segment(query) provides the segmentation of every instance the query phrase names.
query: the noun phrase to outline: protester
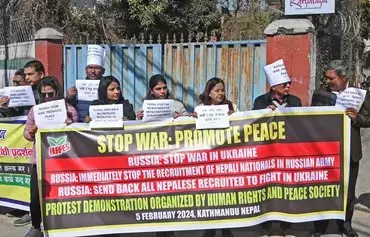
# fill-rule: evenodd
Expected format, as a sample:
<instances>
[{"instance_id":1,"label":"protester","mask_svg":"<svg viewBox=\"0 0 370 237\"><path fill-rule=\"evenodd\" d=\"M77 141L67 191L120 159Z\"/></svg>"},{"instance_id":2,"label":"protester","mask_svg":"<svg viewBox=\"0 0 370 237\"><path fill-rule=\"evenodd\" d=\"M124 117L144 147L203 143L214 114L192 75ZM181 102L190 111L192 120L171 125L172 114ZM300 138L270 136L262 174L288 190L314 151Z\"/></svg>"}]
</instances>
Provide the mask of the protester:
<instances>
[{"instance_id":1,"label":"protester","mask_svg":"<svg viewBox=\"0 0 370 237\"><path fill-rule=\"evenodd\" d=\"M17 112L14 108L8 108L9 100L10 99L6 96L4 96L0 98L0 117L12 117L16 116ZM16 86L24 86L28 85L25 79L24 69L19 69L14 73L13 80L13 85Z\"/></svg>"},{"instance_id":2,"label":"protester","mask_svg":"<svg viewBox=\"0 0 370 237\"><path fill-rule=\"evenodd\" d=\"M24 81L18 81L17 77L15 78L16 82L13 81L14 85L28 85L32 86L32 88L35 99L36 104L37 104L39 99L37 91L37 87L42 77L43 78L45 74L44 66L40 61L36 60L32 60L32 61L27 62L24 67L24 71L25 79ZM8 108L7 106L9 102L9 98L7 97L2 97L0 100L0 104L2 107L3 113L8 117L20 116L29 114L28 113L31 108L31 106L25 106L12 108Z\"/></svg>"},{"instance_id":3,"label":"protester","mask_svg":"<svg viewBox=\"0 0 370 237\"><path fill-rule=\"evenodd\" d=\"M92 105L99 105L118 104L122 104L123 106L123 119L126 120L135 120L136 116L131 103L123 97L120 85L120 82L115 77L111 76L107 76L102 79L99 84L98 93L99 99L93 102ZM84 120L86 121L84 122L88 122L92 119L88 116L87 115Z\"/></svg>"},{"instance_id":4,"label":"protester","mask_svg":"<svg viewBox=\"0 0 370 237\"><path fill-rule=\"evenodd\" d=\"M105 72L104 63L104 48L98 45L89 45L88 47L87 60L87 64L85 69L86 79L89 80L98 80L102 79ZM83 122L85 117L88 115L89 106L92 104L92 101L87 101L79 100L78 98L77 87L70 87L67 92L67 102L73 105L77 109L80 122Z\"/></svg>"},{"instance_id":5,"label":"protester","mask_svg":"<svg viewBox=\"0 0 370 237\"><path fill-rule=\"evenodd\" d=\"M234 112L237 111L237 106L230 101L226 99L225 92L225 85L223 80L219 78L215 77L210 79L209 79L202 94L199 96L200 102L199 106L200 105L218 105L227 104L229 109L229 115Z\"/></svg>"},{"instance_id":6,"label":"protester","mask_svg":"<svg viewBox=\"0 0 370 237\"><path fill-rule=\"evenodd\" d=\"M151 77L149 81L149 90L144 100L166 99L172 99L172 97L168 89L166 80L162 75L158 74L156 74ZM176 100L174 100L174 102L175 118L181 116L186 115L187 113L183 103L180 102ZM144 112L141 108L137 113L137 119L142 120L144 115Z\"/></svg>"},{"instance_id":7,"label":"protester","mask_svg":"<svg viewBox=\"0 0 370 237\"><path fill-rule=\"evenodd\" d=\"M31 198L30 207L31 216L32 222L32 226L29 231L26 235L26 237L39 237L43 236L40 226L41 222L41 211L39 193L37 176L36 159L36 151L34 146L33 148L32 161L30 191ZM61 87L59 84L58 80L54 77L47 76L42 79L37 88L38 96L39 94L39 102L42 103L56 100L63 99L63 95ZM24 136L26 140L33 142L35 141L35 135L38 129L35 123L34 110L33 106L28 114L28 115L24 130ZM78 121L78 117L77 112L70 104L66 103L67 112L67 116L66 125Z\"/></svg>"},{"instance_id":8,"label":"protester","mask_svg":"<svg viewBox=\"0 0 370 237\"><path fill-rule=\"evenodd\" d=\"M253 106L253 110L263 109L268 108L274 110L280 107L302 107L301 101L298 97L291 94L290 93L291 84L292 82L287 73L283 61L279 61L276 62L265 67L265 70L270 87L270 91L256 98ZM289 237L293 236L291 229L291 223L285 222L280 222L280 227L285 237ZM261 232L263 236L267 236L271 235L271 229L273 222L269 221L261 224ZM269 67L273 67L275 66L280 67L280 71L274 71L268 70Z\"/></svg>"},{"instance_id":9,"label":"protester","mask_svg":"<svg viewBox=\"0 0 370 237\"><path fill-rule=\"evenodd\" d=\"M236 105L234 104L230 101L226 99L225 92L225 85L222 79L215 77L216 78L211 78L207 83L203 92L199 97L200 101L200 105L221 105L225 104L228 105L229 111L228 113L229 115L236 111ZM203 237L212 237L216 235L216 230L212 229L213 230L208 230L204 233ZM230 229L222 229L222 236L225 237L233 237L233 235Z\"/></svg>"},{"instance_id":10,"label":"protester","mask_svg":"<svg viewBox=\"0 0 370 237\"><path fill-rule=\"evenodd\" d=\"M358 237L358 235L352 227L352 219L354 210L354 206L356 199L355 194L355 190L359 167L359 162L362 157L362 150L360 128L363 127L370 127L370 118L369 114L370 110L370 101L368 95L367 95L364 103L359 111L353 108L348 108L345 112L351 120L350 168L349 173L348 191L347 198L347 203L345 221L341 220L337 220L337 224L339 231L349 237ZM335 60L330 63L327 68L325 74L327 84L326 88L317 89L314 93L312 99L311 106L334 106L338 95L346 89L349 85L346 66L341 60ZM320 236L324 234L329 223L328 220L314 222L315 227L314 236Z\"/></svg>"}]
</instances>

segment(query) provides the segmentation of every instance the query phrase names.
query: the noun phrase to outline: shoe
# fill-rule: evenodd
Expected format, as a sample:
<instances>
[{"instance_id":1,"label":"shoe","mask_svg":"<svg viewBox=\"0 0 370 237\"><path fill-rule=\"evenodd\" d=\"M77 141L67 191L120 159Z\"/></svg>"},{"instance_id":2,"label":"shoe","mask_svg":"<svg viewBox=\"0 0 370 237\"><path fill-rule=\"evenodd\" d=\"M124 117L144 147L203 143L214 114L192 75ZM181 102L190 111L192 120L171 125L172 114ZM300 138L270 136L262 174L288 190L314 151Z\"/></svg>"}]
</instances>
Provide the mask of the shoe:
<instances>
[{"instance_id":1,"label":"shoe","mask_svg":"<svg viewBox=\"0 0 370 237\"><path fill-rule=\"evenodd\" d=\"M225 237L233 237L233 235L230 229L223 229L221 230L222 232L222 236Z\"/></svg>"},{"instance_id":2,"label":"shoe","mask_svg":"<svg viewBox=\"0 0 370 237\"><path fill-rule=\"evenodd\" d=\"M206 230L206 231L203 236L204 237L214 237L216 235L216 231L214 230Z\"/></svg>"},{"instance_id":3,"label":"shoe","mask_svg":"<svg viewBox=\"0 0 370 237\"><path fill-rule=\"evenodd\" d=\"M43 232L42 234L41 229L36 229L33 227L32 226L28 232L25 237L43 237Z\"/></svg>"},{"instance_id":4,"label":"shoe","mask_svg":"<svg viewBox=\"0 0 370 237\"><path fill-rule=\"evenodd\" d=\"M20 218L14 221L13 224L17 227L25 226L26 225L30 223L31 223L31 216L28 214L23 215L21 218Z\"/></svg>"},{"instance_id":5,"label":"shoe","mask_svg":"<svg viewBox=\"0 0 370 237\"><path fill-rule=\"evenodd\" d=\"M345 225L341 228L339 228L339 231L348 237L359 237L359 236L355 230L354 230L350 224L349 225Z\"/></svg>"}]
</instances>

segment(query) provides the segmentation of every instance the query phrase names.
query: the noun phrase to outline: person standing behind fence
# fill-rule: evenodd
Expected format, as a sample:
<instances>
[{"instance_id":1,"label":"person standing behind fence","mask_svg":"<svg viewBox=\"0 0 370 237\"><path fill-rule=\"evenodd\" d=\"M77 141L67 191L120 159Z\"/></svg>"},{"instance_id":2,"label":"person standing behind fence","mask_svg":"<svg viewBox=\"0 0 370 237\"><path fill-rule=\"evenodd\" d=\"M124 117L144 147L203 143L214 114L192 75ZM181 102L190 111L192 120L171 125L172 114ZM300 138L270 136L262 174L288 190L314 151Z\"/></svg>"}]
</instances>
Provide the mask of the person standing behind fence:
<instances>
[{"instance_id":1,"label":"person standing behind fence","mask_svg":"<svg viewBox=\"0 0 370 237\"><path fill-rule=\"evenodd\" d=\"M167 99L172 99L172 97L168 89L166 80L162 75L158 74L156 74L151 77L149 81L149 89L146 96L144 100ZM184 106L180 101L174 100L174 104L175 116L176 117L182 116L187 114L187 112ZM144 116L144 112L141 108L137 113L137 118L138 120L142 120Z\"/></svg>"},{"instance_id":2,"label":"person standing behind fence","mask_svg":"<svg viewBox=\"0 0 370 237\"><path fill-rule=\"evenodd\" d=\"M89 45L87 55L87 64L85 70L87 80L101 80L103 77L104 72L105 74L104 61L105 53L104 48L98 45ZM78 100L78 95L76 87L70 87L67 92L67 102L74 106L77 109L80 122L83 122L85 117L88 115L89 106L91 105L92 101L86 101Z\"/></svg>"},{"instance_id":3,"label":"person standing behind fence","mask_svg":"<svg viewBox=\"0 0 370 237\"><path fill-rule=\"evenodd\" d=\"M284 64L282 60L276 62L265 67L265 70L270 87L270 91L256 98L253 105L253 110L264 109L268 108L274 110L280 107L302 107L301 101L298 97L291 94L290 93L291 84L292 82L288 75ZM271 235L272 220L261 224L261 231L263 236L267 236ZM283 232L284 236L293 236L291 232L291 223L285 222L280 222L280 227Z\"/></svg>"},{"instance_id":4,"label":"person standing behind fence","mask_svg":"<svg viewBox=\"0 0 370 237\"><path fill-rule=\"evenodd\" d=\"M42 219L41 218L41 212L39 192L38 182L37 175L36 156L35 145L33 148L31 173L30 192L31 197L30 208L32 222L32 226L26 235L26 237L39 237L43 236L40 228ZM63 99L63 95L61 87L58 81L55 77L46 76L48 77L43 78L37 87L37 91L40 99L40 103ZM24 136L27 141L35 142L35 136L38 129L35 123L35 119L33 109L35 107L32 107L28 115L26 123L24 130ZM67 116L66 125L78 121L78 117L77 112L74 107L66 103L67 112Z\"/></svg>"},{"instance_id":5,"label":"person standing behind fence","mask_svg":"<svg viewBox=\"0 0 370 237\"><path fill-rule=\"evenodd\" d=\"M208 80L206 84L205 88L203 92L199 97L200 101L200 105L224 105L224 104L228 105L229 111L229 115L236 111L236 105L234 104L226 98L225 93L225 85L222 79L216 77ZM233 235L230 229L221 229L223 237L233 237ZM208 230L204 233L203 237L214 237L216 234L216 230L212 229L213 230ZM195 116L197 115L194 112Z\"/></svg>"},{"instance_id":6,"label":"person standing behind fence","mask_svg":"<svg viewBox=\"0 0 370 237\"><path fill-rule=\"evenodd\" d=\"M119 81L115 77L111 76L106 76L108 77L105 77L100 81L98 91L98 95L99 99L94 101L91 105L99 105L118 104L122 104L123 108L123 119L126 120L135 120L136 116L131 103L123 97L122 92ZM86 122L90 122L91 118L87 115L84 120Z\"/></svg>"},{"instance_id":7,"label":"person standing behind fence","mask_svg":"<svg viewBox=\"0 0 370 237\"><path fill-rule=\"evenodd\" d=\"M356 200L355 191L359 168L359 162L362 157L362 148L360 128L370 127L370 101L369 94L367 94L366 98L359 112L352 108L348 108L345 113L351 118L351 123L350 165L348 186L347 203L345 221L341 220L337 220L339 231L349 237L358 237L358 235L352 227L352 219L354 211L354 205ZM333 60L328 66L325 73L327 88L317 89L313 94L311 106L334 106L336 103L337 96L346 89L349 85L346 66L341 60ZM320 236L324 234L329 223L328 219L314 222L315 228L313 236Z\"/></svg>"}]
</instances>

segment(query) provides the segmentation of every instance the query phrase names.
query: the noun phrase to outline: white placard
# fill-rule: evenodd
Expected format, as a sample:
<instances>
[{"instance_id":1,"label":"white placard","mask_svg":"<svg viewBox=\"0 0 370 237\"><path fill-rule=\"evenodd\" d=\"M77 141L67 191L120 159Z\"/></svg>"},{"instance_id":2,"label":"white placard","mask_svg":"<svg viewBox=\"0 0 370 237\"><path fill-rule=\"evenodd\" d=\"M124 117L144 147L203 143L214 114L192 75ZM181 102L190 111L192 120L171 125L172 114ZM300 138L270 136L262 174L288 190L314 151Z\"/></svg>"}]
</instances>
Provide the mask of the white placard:
<instances>
[{"instance_id":1,"label":"white placard","mask_svg":"<svg viewBox=\"0 0 370 237\"><path fill-rule=\"evenodd\" d=\"M49 125L61 124L65 124L65 122L67 118L67 113L66 104L64 99L53 101L52 101L39 104L34 107L34 112L35 122L38 127L42 127L44 128L48 126Z\"/></svg>"},{"instance_id":2,"label":"white placard","mask_svg":"<svg viewBox=\"0 0 370 237\"><path fill-rule=\"evenodd\" d=\"M335 13L335 0L317 0L313 1L309 0L285 0L285 15L297 15L316 14Z\"/></svg>"},{"instance_id":3,"label":"white placard","mask_svg":"<svg viewBox=\"0 0 370 237\"><path fill-rule=\"evenodd\" d=\"M87 101L93 101L98 99L98 89L100 81L101 80L76 80L76 86L78 93L78 100Z\"/></svg>"},{"instance_id":4,"label":"white placard","mask_svg":"<svg viewBox=\"0 0 370 237\"><path fill-rule=\"evenodd\" d=\"M6 93L5 88L1 88L0 91L0 98L6 96Z\"/></svg>"},{"instance_id":5,"label":"white placard","mask_svg":"<svg viewBox=\"0 0 370 237\"><path fill-rule=\"evenodd\" d=\"M164 120L169 118L173 118L175 114L174 107L174 100L170 99L165 99L163 100L144 100L143 107L144 114L143 121L155 121Z\"/></svg>"},{"instance_id":6,"label":"white placard","mask_svg":"<svg viewBox=\"0 0 370 237\"><path fill-rule=\"evenodd\" d=\"M196 129L222 128L226 128L230 126L229 118L228 113L229 109L228 105L214 105L210 106L198 106L194 109L197 114L196 125Z\"/></svg>"},{"instance_id":7,"label":"white placard","mask_svg":"<svg viewBox=\"0 0 370 237\"><path fill-rule=\"evenodd\" d=\"M354 108L358 111L359 111L365 99L366 95L366 90L361 89L352 87L348 87L348 88L344 90L344 91L337 95L336 104L336 106L342 106L346 108Z\"/></svg>"},{"instance_id":8,"label":"white placard","mask_svg":"<svg viewBox=\"0 0 370 237\"><path fill-rule=\"evenodd\" d=\"M27 106L31 106L36 104L35 101L34 94L31 86L16 86L14 87L5 87L5 95L9 97L9 103L8 107L16 107Z\"/></svg>"},{"instance_id":9,"label":"white placard","mask_svg":"<svg viewBox=\"0 0 370 237\"><path fill-rule=\"evenodd\" d=\"M288 75L284 62L281 58L280 60L277 61L264 67L265 72L267 76L270 86L273 86L288 82L292 81L291 80Z\"/></svg>"},{"instance_id":10,"label":"white placard","mask_svg":"<svg viewBox=\"0 0 370 237\"><path fill-rule=\"evenodd\" d=\"M112 104L110 105L93 105L89 107L89 113L90 117L92 120L90 123L90 127L93 128L122 127L123 127L123 105L121 104Z\"/></svg>"}]
</instances>

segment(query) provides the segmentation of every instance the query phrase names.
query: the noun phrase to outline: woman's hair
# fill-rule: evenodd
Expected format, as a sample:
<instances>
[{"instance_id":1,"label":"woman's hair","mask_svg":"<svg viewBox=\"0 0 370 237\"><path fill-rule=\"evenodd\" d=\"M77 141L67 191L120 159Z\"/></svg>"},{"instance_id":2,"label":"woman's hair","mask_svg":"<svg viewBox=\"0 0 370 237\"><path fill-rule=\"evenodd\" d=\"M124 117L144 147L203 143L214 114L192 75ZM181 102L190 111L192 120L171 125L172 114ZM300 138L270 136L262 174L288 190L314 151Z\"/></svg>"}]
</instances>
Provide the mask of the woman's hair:
<instances>
[{"instance_id":1,"label":"woman's hair","mask_svg":"<svg viewBox=\"0 0 370 237\"><path fill-rule=\"evenodd\" d=\"M14 73L14 76L21 76L23 79L24 81L25 77L24 69L23 68L18 70Z\"/></svg>"},{"instance_id":2,"label":"woman's hair","mask_svg":"<svg viewBox=\"0 0 370 237\"><path fill-rule=\"evenodd\" d=\"M97 104L107 104L110 102L107 95L107 89L109 85L113 82L115 82L120 86L120 83L118 79L113 76L107 76L102 78L101 77L98 89L98 99ZM122 93L122 89L120 88L120 96L118 100L115 102L119 102L124 100Z\"/></svg>"},{"instance_id":3,"label":"woman's hair","mask_svg":"<svg viewBox=\"0 0 370 237\"><path fill-rule=\"evenodd\" d=\"M56 92L55 96L55 100L59 100L64 98L63 94L62 89L59 82L56 77L50 76L46 76L41 79L39 84L37 88L37 93L38 91L40 103L46 102L44 98L41 95L41 89L44 87L48 86L52 87L55 91Z\"/></svg>"},{"instance_id":4,"label":"woman's hair","mask_svg":"<svg viewBox=\"0 0 370 237\"><path fill-rule=\"evenodd\" d=\"M220 83L225 87L224 81L222 79L215 77L208 80L204 90L202 94L199 95L200 103L206 105L213 105L209 96L210 92L216 85ZM227 104L229 108L229 110L234 111L234 108L232 102L226 99L226 95L221 103L218 104Z\"/></svg>"},{"instance_id":5,"label":"woman's hair","mask_svg":"<svg viewBox=\"0 0 370 237\"><path fill-rule=\"evenodd\" d=\"M147 93L147 94L144 99L147 100L151 100L156 99L151 92L151 91L157 84L161 82L167 85L167 82L165 78L160 74L156 74L151 77L149 81L149 89ZM171 96L169 90L167 90L167 94L166 97L167 99L171 98Z\"/></svg>"}]
</instances>

